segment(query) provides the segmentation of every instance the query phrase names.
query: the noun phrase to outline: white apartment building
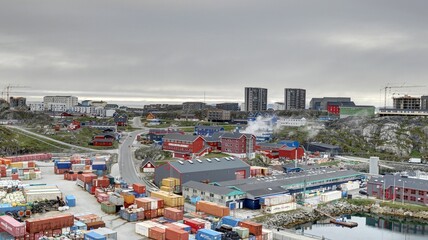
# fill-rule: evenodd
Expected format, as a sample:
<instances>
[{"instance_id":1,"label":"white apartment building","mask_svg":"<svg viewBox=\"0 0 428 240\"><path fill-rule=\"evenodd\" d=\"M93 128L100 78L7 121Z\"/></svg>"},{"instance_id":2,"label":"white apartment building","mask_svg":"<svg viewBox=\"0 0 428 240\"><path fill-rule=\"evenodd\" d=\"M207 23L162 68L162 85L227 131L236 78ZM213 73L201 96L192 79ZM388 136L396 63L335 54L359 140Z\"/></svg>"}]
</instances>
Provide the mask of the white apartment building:
<instances>
[{"instance_id":1,"label":"white apartment building","mask_svg":"<svg viewBox=\"0 0 428 240\"><path fill-rule=\"evenodd\" d=\"M297 118L289 118L285 119L281 119L277 121L277 126L284 127L282 126L287 126L296 127L305 126L307 124L307 120L304 118L299 119Z\"/></svg>"},{"instance_id":2,"label":"white apartment building","mask_svg":"<svg viewBox=\"0 0 428 240\"><path fill-rule=\"evenodd\" d=\"M45 106L43 102L31 102L33 103L29 103L29 105L30 111L35 112L43 111L45 110Z\"/></svg>"},{"instance_id":3,"label":"white apartment building","mask_svg":"<svg viewBox=\"0 0 428 240\"><path fill-rule=\"evenodd\" d=\"M49 110L49 106L59 106L60 104L64 104L65 106L65 110L62 111L65 111L70 109L74 106L78 105L78 98L75 96L45 96L43 100L43 101L45 105L45 110Z\"/></svg>"}]
</instances>

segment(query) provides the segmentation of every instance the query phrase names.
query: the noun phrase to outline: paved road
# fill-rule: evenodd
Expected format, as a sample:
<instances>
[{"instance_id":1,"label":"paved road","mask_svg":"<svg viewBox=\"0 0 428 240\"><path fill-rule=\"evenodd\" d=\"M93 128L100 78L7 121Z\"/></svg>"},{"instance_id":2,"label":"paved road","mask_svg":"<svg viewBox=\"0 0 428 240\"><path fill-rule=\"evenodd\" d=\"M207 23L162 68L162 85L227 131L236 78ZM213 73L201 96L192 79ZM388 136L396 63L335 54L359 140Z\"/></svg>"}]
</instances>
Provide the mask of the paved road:
<instances>
[{"instance_id":1,"label":"paved road","mask_svg":"<svg viewBox=\"0 0 428 240\"><path fill-rule=\"evenodd\" d=\"M144 128L143 129L132 132L127 135L122 143L119 147L119 169L121 177L129 184L136 183L141 183L147 186L145 188L157 188L153 184L142 177L140 177L136 170L133 159L134 150L133 152L133 146L132 146L138 134L144 133L148 132L148 129ZM142 127L141 122L139 117L133 118L133 127Z\"/></svg>"},{"instance_id":2,"label":"paved road","mask_svg":"<svg viewBox=\"0 0 428 240\"><path fill-rule=\"evenodd\" d=\"M57 143L61 145L66 146L71 148L84 150L90 152L98 152L111 153L115 153L119 152L115 149L111 150L99 150L83 147L67 143L48 137L44 135L38 134L25 129L19 126L10 125L6 125L6 127L10 128L15 129L24 133L28 135L34 136L40 139L44 139Z\"/></svg>"}]
</instances>

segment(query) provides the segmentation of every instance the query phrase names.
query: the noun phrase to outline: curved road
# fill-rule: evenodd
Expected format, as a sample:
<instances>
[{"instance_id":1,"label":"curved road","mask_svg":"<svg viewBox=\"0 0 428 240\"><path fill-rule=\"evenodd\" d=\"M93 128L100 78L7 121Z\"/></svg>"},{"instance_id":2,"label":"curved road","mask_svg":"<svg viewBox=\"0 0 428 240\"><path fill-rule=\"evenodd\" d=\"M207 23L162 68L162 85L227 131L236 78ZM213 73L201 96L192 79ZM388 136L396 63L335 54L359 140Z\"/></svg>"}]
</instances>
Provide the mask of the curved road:
<instances>
[{"instance_id":1,"label":"curved road","mask_svg":"<svg viewBox=\"0 0 428 240\"><path fill-rule=\"evenodd\" d=\"M120 174L123 179L129 184L136 183L140 183L145 185L147 189L158 188L154 184L150 182L143 177L140 177L136 170L136 168L134 164L133 157L134 152L132 148L132 145L135 140L137 135L148 131L149 130L143 127L144 129L131 132L126 136L123 142L119 147L119 162L118 160ZM139 116L133 119L133 127L142 127L141 122Z\"/></svg>"}]
</instances>

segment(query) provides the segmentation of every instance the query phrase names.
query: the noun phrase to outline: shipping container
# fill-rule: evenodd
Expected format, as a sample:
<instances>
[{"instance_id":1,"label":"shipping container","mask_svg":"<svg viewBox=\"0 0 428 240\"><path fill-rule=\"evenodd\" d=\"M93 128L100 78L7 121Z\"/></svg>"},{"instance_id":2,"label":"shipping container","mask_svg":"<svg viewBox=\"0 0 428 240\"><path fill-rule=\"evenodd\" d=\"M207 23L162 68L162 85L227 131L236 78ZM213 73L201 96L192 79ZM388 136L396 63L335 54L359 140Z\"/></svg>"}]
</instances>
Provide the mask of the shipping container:
<instances>
[{"instance_id":1,"label":"shipping container","mask_svg":"<svg viewBox=\"0 0 428 240\"><path fill-rule=\"evenodd\" d=\"M110 214L115 214L117 212L116 207L117 206L107 201L104 202L101 202L101 208L103 212Z\"/></svg>"},{"instance_id":2,"label":"shipping container","mask_svg":"<svg viewBox=\"0 0 428 240\"><path fill-rule=\"evenodd\" d=\"M294 202L289 202L291 203L287 203L270 206L263 207L263 211L267 213L273 214L274 213L289 211L297 209L297 204Z\"/></svg>"},{"instance_id":3,"label":"shipping container","mask_svg":"<svg viewBox=\"0 0 428 240\"><path fill-rule=\"evenodd\" d=\"M91 230L100 228L105 227L105 222L103 221L98 221L94 222L90 222L86 223L88 231L89 230Z\"/></svg>"},{"instance_id":4,"label":"shipping container","mask_svg":"<svg viewBox=\"0 0 428 240\"><path fill-rule=\"evenodd\" d=\"M197 218L193 218L193 220L198 221L204 223L204 228L207 229L212 229L212 223L210 221L203 219Z\"/></svg>"},{"instance_id":5,"label":"shipping container","mask_svg":"<svg viewBox=\"0 0 428 240\"><path fill-rule=\"evenodd\" d=\"M248 221L243 221L239 222L239 224L240 227L248 228L250 233L256 236L258 236L262 235L262 230L263 226L262 224Z\"/></svg>"},{"instance_id":6,"label":"shipping container","mask_svg":"<svg viewBox=\"0 0 428 240\"><path fill-rule=\"evenodd\" d=\"M262 229L262 240L273 240L273 231L268 229Z\"/></svg>"},{"instance_id":7,"label":"shipping container","mask_svg":"<svg viewBox=\"0 0 428 240\"><path fill-rule=\"evenodd\" d=\"M133 194L126 192L122 192L120 195L123 197L124 203L130 204L134 204L135 202L135 196ZM155 209L157 209L156 207Z\"/></svg>"},{"instance_id":8,"label":"shipping container","mask_svg":"<svg viewBox=\"0 0 428 240\"><path fill-rule=\"evenodd\" d=\"M221 240L222 238L222 233L213 230L207 229L199 229L195 237L196 239L197 240Z\"/></svg>"},{"instance_id":9,"label":"shipping container","mask_svg":"<svg viewBox=\"0 0 428 240\"><path fill-rule=\"evenodd\" d=\"M62 214L60 215L36 219L27 219L26 222L26 231L31 234L31 233L35 233L40 232L47 230L60 229L70 227L74 225L74 216L70 214Z\"/></svg>"},{"instance_id":10,"label":"shipping container","mask_svg":"<svg viewBox=\"0 0 428 240\"><path fill-rule=\"evenodd\" d=\"M75 230L79 230L86 231L87 229L87 225L85 223L75 220L74 223L75 224L71 227Z\"/></svg>"},{"instance_id":11,"label":"shipping container","mask_svg":"<svg viewBox=\"0 0 428 240\"><path fill-rule=\"evenodd\" d=\"M265 197L261 197L259 201L261 205L264 205L269 206L282 204L292 202L294 201L294 197L288 194L279 194L281 195L277 195Z\"/></svg>"},{"instance_id":12,"label":"shipping container","mask_svg":"<svg viewBox=\"0 0 428 240\"><path fill-rule=\"evenodd\" d=\"M165 239L168 240L188 240L189 238L189 232L180 229L174 228L168 228L166 229L165 230Z\"/></svg>"},{"instance_id":13,"label":"shipping container","mask_svg":"<svg viewBox=\"0 0 428 240\"><path fill-rule=\"evenodd\" d=\"M184 216L183 210L181 210L174 208L165 208L164 211L164 218L168 219L169 220L176 221L183 220L183 214Z\"/></svg>"},{"instance_id":14,"label":"shipping container","mask_svg":"<svg viewBox=\"0 0 428 240\"><path fill-rule=\"evenodd\" d=\"M232 229L233 231L238 233L239 236L243 239L249 238L250 235L249 230L248 228L240 227L233 227Z\"/></svg>"},{"instance_id":15,"label":"shipping container","mask_svg":"<svg viewBox=\"0 0 428 240\"><path fill-rule=\"evenodd\" d=\"M134 200L136 201L135 202L138 208L143 208L145 210L150 210L151 208L151 203L152 201L148 198L138 198Z\"/></svg>"},{"instance_id":16,"label":"shipping container","mask_svg":"<svg viewBox=\"0 0 428 240\"><path fill-rule=\"evenodd\" d=\"M203 229L205 228L205 224L196 220L192 219L184 218L183 221L183 223L191 227L191 233L195 234L198 230Z\"/></svg>"},{"instance_id":17,"label":"shipping container","mask_svg":"<svg viewBox=\"0 0 428 240\"><path fill-rule=\"evenodd\" d=\"M231 216L226 216L221 219L221 224L225 224L230 226L233 227L239 226L239 221L240 223L241 219L235 218Z\"/></svg>"},{"instance_id":18,"label":"shipping container","mask_svg":"<svg viewBox=\"0 0 428 240\"><path fill-rule=\"evenodd\" d=\"M221 206L210 202L204 201L198 201L196 205L196 211L204 212L211 215L219 217L229 216L230 214L230 209L224 206Z\"/></svg>"},{"instance_id":19,"label":"shipping container","mask_svg":"<svg viewBox=\"0 0 428 240\"><path fill-rule=\"evenodd\" d=\"M25 223L21 223L16 220L13 217L6 215L2 216L0 216L0 229L2 229L10 234L15 237L21 237L25 235L26 233L26 227Z\"/></svg>"},{"instance_id":20,"label":"shipping container","mask_svg":"<svg viewBox=\"0 0 428 240\"><path fill-rule=\"evenodd\" d=\"M243 203L243 207L246 208L254 210L262 208L261 207L259 200L259 199L254 200L250 199L245 199Z\"/></svg>"},{"instance_id":21,"label":"shipping container","mask_svg":"<svg viewBox=\"0 0 428 240\"><path fill-rule=\"evenodd\" d=\"M162 225L158 223L151 221L145 221L143 222L139 222L135 224L135 232L140 235L147 237L149 236L149 229L152 227L162 227Z\"/></svg>"},{"instance_id":22,"label":"shipping container","mask_svg":"<svg viewBox=\"0 0 428 240\"><path fill-rule=\"evenodd\" d=\"M149 233L148 236L150 239L157 240L165 240L165 231L167 231L163 228L157 227L152 227L149 229Z\"/></svg>"},{"instance_id":23,"label":"shipping container","mask_svg":"<svg viewBox=\"0 0 428 240\"><path fill-rule=\"evenodd\" d=\"M72 195L68 195L65 197L65 201L67 205L67 206L71 207L75 207L76 205L76 200L74 196Z\"/></svg>"},{"instance_id":24,"label":"shipping container","mask_svg":"<svg viewBox=\"0 0 428 240\"><path fill-rule=\"evenodd\" d=\"M139 194L147 193L146 192L146 186L142 184L136 183L135 182L132 186L134 191L135 192Z\"/></svg>"},{"instance_id":25,"label":"shipping container","mask_svg":"<svg viewBox=\"0 0 428 240\"><path fill-rule=\"evenodd\" d=\"M150 193L150 196L153 197L159 198L164 200L164 206L167 207L175 207L184 206L184 200L183 196L178 195L162 191L154 191Z\"/></svg>"},{"instance_id":26,"label":"shipping container","mask_svg":"<svg viewBox=\"0 0 428 240\"><path fill-rule=\"evenodd\" d=\"M124 199L121 195L117 193L114 193L109 196L109 201L114 204L118 206L123 205L124 205Z\"/></svg>"},{"instance_id":27,"label":"shipping container","mask_svg":"<svg viewBox=\"0 0 428 240\"><path fill-rule=\"evenodd\" d=\"M93 231L91 231L84 234L84 240L106 240L106 237L100 234Z\"/></svg>"},{"instance_id":28,"label":"shipping container","mask_svg":"<svg viewBox=\"0 0 428 240\"><path fill-rule=\"evenodd\" d=\"M106 240L115 240L119 239L117 237L117 232L112 230L108 228L103 228L105 227L101 228L99 228L92 231L95 232L106 237Z\"/></svg>"},{"instance_id":29,"label":"shipping container","mask_svg":"<svg viewBox=\"0 0 428 240\"><path fill-rule=\"evenodd\" d=\"M342 195L341 191L330 191L332 192L327 192L320 195L320 201L323 202L328 202L340 199L342 196Z\"/></svg>"},{"instance_id":30,"label":"shipping container","mask_svg":"<svg viewBox=\"0 0 428 240\"><path fill-rule=\"evenodd\" d=\"M176 226L180 229L181 229L190 233L191 231L191 227L188 225L183 223L177 222L172 222L171 224Z\"/></svg>"}]
</instances>

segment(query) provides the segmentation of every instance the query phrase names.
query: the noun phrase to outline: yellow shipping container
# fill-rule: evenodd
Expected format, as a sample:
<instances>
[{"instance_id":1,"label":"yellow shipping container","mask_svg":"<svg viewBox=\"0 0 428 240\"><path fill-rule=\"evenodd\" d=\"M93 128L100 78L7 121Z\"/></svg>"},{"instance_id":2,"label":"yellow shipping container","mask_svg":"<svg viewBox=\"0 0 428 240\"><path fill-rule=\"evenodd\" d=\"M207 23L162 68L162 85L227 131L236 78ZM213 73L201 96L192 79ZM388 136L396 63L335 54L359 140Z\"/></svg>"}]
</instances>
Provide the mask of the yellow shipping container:
<instances>
[{"instance_id":1,"label":"yellow shipping container","mask_svg":"<svg viewBox=\"0 0 428 240\"><path fill-rule=\"evenodd\" d=\"M173 188L165 186L161 186L161 190L167 192L173 192Z\"/></svg>"},{"instance_id":2,"label":"yellow shipping container","mask_svg":"<svg viewBox=\"0 0 428 240\"><path fill-rule=\"evenodd\" d=\"M21 162L14 162L10 164L10 168L19 168L17 169L23 168L23 163Z\"/></svg>"},{"instance_id":3,"label":"yellow shipping container","mask_svg":"<svg viewBox=\"0 0 428 240\"><path fill-rule=\"evenodd\" d=\"M175 180L171 178L166 178L162 180L162 186L170 187L174 187L175 185Z\"/></svg>"},{"instance_id":4,"label":"yellow shipping container","mask_svg":"<svg viewBox=\"0 0 428 240\"><path fill-rule=\"evenodd\" d=\"M174 181L175 179L175 186L179 186L180 184L180 179L176 178L172 178Z\"/></svg>"},{"instance_id":5,"label":"yellow shipping container","mask_svg":"<svg viewBox=\"0 0 428 240\"><path fill-rule=\"evenodd\" d=\"M184 204L184 200L183 196L178 195L163 191L158 191L154 192L151 192L151 197L156 197L164 200L164 204L168 207L174 207L183 206Z\"/></svg>"}]
</instances>

